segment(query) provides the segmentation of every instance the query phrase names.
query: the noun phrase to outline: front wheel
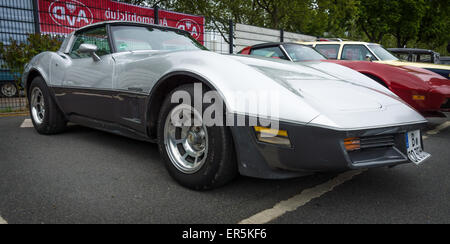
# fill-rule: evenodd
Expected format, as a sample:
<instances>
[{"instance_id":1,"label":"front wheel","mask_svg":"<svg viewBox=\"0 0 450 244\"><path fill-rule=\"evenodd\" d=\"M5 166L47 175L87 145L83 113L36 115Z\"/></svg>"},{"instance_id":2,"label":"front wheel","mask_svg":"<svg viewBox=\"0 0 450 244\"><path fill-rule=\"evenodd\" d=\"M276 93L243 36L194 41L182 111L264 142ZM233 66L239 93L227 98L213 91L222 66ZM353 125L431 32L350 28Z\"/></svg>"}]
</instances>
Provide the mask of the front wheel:
<instances>
[{"instance_id":1,"label":"front wheel","mask_svg":"<svg viewBox=\"0 0 450 244\"><path fill-rule=\"evenodd\" d=\"M202 119L202 111L198 111L190 104L171 103L171 95L178 91L184 91L189 93L193 99L194 92L193 85L188 84L175 89L163 102L158 120L158 140L159 150L165 163L165 165L171 176L182 185L189 188L197 190L205 190L221 186L232 180L237 174L237 166L235 158L235 152L231 134L228 128L224 126L206 126ZM188 118L201 122L197 124L187 124L179 122L185 122ZM179 118L178 122L173 122L173 118ZM203 108L207 107L209 104L204 103Z\"/></svg>"},{"instance_id":2,"label":"front wheel","mask_svg":"<svg viewBox=\"0 0 450 244\"><path fill-rule=\"evenodd\" d=\"M29 93L30 114L35 129L41 134L54 134L59 133L65 130L67 122L66 121L63 114L57 106L52 98L50 93L44 81L41 77L36 77L32 82L30 86Z\"/></svg>"}]
</instances>

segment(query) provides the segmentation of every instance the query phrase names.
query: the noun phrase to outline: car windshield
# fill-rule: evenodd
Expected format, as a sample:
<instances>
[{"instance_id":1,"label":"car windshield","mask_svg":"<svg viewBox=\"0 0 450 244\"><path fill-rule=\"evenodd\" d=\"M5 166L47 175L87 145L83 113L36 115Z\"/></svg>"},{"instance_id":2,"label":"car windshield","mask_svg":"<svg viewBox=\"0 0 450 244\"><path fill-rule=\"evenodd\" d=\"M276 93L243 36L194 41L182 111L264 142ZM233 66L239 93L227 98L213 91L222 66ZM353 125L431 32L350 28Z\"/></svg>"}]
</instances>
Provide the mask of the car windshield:
<instances>
[{"instance_id":1,"label":"car windshield","mask_svg":"<svg viewBox=\"0 0 450 244\"><path fill-rule=\"evenodd\" d=\"M379 57L381 61L385 61L398 60L394 55L389 52L380 45L369 45L369 48Z\"/></svg>"},{"instance_id":2,"label":"car windshield","mask_svg":"<svg viewBox=\"0 0 450 244\"><path fill-rule=\"evenodd\" d=\"M307 46L291 44L284 44L283 46L288 54L294 62L307 61L314 61L323 60L327 59L327 58L313 48Z\"/></svg>"},{"instance_id":3,"label":"car windshield","mask_svg":"<svg viewBox=\"0 0 450 244\"><path fill-rule=\"evenodd\" d=\"M111 28L115 47L118 52L145 50L167 50L171 51L186 50L207 50L207 49L190 36L184 32L174 30L157 28L144 26L112 26Z\"/></svg>"}]
</instances>

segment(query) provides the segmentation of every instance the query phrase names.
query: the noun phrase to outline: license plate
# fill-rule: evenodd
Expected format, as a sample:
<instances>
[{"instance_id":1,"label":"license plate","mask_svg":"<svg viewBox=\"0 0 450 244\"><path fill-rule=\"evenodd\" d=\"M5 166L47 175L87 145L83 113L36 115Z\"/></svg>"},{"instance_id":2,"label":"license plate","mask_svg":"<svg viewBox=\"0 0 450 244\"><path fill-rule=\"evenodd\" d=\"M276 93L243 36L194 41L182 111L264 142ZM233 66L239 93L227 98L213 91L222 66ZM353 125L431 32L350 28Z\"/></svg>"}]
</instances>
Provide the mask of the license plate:
<instances>
[{"instance_id":1,"label":"license plate","mask_svg":"<svg viewBox=\"0 0 450 244\"><path fill-rule=\"evenodd\" d=\"M432 156L428 153L427 153L422 150L421 139L420 130L416 130L416 131L407 132L406 135L406 143L407 153L409 160L418 165L422 163L426 160Z\"/></svg>"}]
</instances>

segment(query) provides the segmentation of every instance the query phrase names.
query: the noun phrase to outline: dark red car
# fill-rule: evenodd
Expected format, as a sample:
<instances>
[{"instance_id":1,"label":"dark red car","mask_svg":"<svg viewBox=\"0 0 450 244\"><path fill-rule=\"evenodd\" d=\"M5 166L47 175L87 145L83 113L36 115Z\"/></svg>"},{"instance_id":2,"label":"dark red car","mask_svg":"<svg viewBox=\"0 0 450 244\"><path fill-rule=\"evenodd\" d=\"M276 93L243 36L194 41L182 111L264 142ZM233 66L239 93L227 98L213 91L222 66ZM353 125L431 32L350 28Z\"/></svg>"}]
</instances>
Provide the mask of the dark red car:
<instances>
[{"instance_id":1,"label":"dark red car","mask_svg":"<svg viewBox=\"0 0 450 244\"><path fill-rule=\"evenodd\" d=\"M401 67L365 61L329 60L314 49L308 46L294 43L265 43L258 45L247 47L240 51L239 54L250 55L287 60L293 62L322 61L336 63L353 69L369 77L383 85L389 89L422 114L426 116L446 117L442 112L450 112L450 81L435 73L424 69L406 66Z\"/></svg>"}]
</instances>

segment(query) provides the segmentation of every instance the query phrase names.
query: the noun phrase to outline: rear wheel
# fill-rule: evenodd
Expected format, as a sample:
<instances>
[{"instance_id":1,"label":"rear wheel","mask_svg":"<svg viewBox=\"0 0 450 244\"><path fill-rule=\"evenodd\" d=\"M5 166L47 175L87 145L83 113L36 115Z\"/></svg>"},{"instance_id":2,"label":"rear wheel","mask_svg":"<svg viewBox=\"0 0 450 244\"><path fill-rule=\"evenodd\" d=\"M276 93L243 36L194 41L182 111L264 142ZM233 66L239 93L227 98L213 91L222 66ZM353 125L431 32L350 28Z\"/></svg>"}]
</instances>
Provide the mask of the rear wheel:
<instances>
[{"instance_id":1,"label":"rear wheel","mask_svg":"<svg viewBox=\"0 0 450 244\"><path fill-rule=\"evenodd\" d=\"M16 85L15 84L11 82L9 82L1 84L0 91L2 96L7 97L12 97L16 96L18 90Z\"/></svg>"},{"instance_id":2,"label":"rear wheel","mask_svg":"<svg viewBox=\"0 0 450 244\"><path fill-rule=\"evenodd\" d=\"M54 134L62 132L66 127L67 122L66 121L63 114L57 106L52 98L50 93L44 81L41 77L36 77L32 82L29 89L29 95L30 113L33 124L35 129L41 134Z\"/></svg>"},{"instance_id":3,"label":"rear wheel","mask_svg":"<svg viewBox=\"0 0 450 244\"><path fill-rule=\"evenodd\" d=\"M174 90L163 102L158 120L158 140L159 150L163 158L166 167L172 177L182 185L189 188L197 190L204 190L218 187L223 185L232 180L237 174L237 166L235 158L235 153L231 134L228 128L224 126L206 126L202 118L202 111L198 111L190 104L171 103L171 96L174 92L181 91L188 92L194 98L193 85L189 84L180 87ZM189 117L200 121L200 123L191 125L179 124L173 122L174 115L181 120L179 122L185 122ZM205 109L209 104L204 103L203 108Z\"/></svg>"}]
</instances>

